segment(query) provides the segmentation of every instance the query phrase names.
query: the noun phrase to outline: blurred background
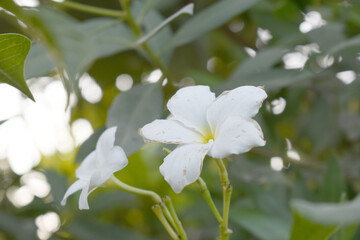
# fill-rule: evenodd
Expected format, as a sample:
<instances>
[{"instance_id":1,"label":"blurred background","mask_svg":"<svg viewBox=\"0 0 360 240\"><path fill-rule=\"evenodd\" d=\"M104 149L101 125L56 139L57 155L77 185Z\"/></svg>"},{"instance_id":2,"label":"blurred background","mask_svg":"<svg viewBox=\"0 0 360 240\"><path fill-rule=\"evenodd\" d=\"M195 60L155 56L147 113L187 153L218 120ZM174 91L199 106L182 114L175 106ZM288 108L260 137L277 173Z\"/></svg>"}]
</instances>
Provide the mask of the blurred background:
<instances>
[{"instance_id":1,"label":"blurred background","mask_svg":"<svg viewBox=\"0 0 360 240\"><path fill-rule=\"evenodd\" d=\"M228 162L233 191L230 226L235 231L231 239L251 239L280 240L289 235L293 216L289 205L292 199L302 199L314 202L339 202L353 199L360 190L360 64L360 12L359 1L322 0L262 0L229 19L208 19L210 25L217 21L222 23L198 37L162 55L161 59L171 80L150 103L160 103L160 117L165 118L169 115L164 105L177 88L197 84L208 85L217 93L243 85L264 85L269 96L256 118L263 130L267 143L265 147L254 149L246 154L230 157ZM77 73L75 90L69 94L51 60L51 52L36 33L31 32L22 18L0 8L0 33L20 33L32 39L33 44L25 64L25 77L36 102L26 98L17 89L5 84L0 85L0 239L169 239L151 210L152 202L148 199L121 192L109 187L99 188L89 196L90 211L78 211L78 193L70 197L65 208L59 204L68 186L75 181L75 170L79 163L94 146L94 142L114 115L110 107L116 108L116 97L130 96L133 86L165 80L162 71L142 50L119 46L127 41L131 45L135 38L130 36L124 40L129 31L121 20L113 20L64 6L61 1L37 0L13 0L24 11L35 12L54 38L68 63L81 62L77 55L94 49L86 40L86 33L94 30L103 21L112 26L94 38L98 54L87 61ZM128 184L171 196L190 239L214 239L218 234L217 223L194 183L177 196L163 179L158 170L164 156L161 144L146 144L129 156L129 165L118 173L119 178ZM195 4L195 15L221 2L217 0L137 0L132 5L142 6L144 22L140 23L142 32L148 32L163 20L191 1ZM191 17L183 16L174 21L149 42L151 49L159 56L160 50ZM206 159L202 173L218 206L221 207L222 197L216 165L212 159ZM114 10L121 10L118 0L83 0L74 2ZM360 239L360 232L355 225L348 228L341 228L331 239Z\"/></svg>"}]
</instances>

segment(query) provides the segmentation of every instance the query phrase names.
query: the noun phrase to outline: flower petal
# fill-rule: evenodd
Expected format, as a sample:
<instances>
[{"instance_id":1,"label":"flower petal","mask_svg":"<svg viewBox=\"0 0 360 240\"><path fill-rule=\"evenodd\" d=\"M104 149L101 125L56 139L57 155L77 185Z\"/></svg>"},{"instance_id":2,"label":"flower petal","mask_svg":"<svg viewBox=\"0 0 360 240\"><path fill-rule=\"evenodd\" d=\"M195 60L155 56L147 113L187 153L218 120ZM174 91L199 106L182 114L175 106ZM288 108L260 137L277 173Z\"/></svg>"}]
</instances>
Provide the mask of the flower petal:
<instances>
[{"instance_id":1,"label":"flower petal","mask_svg":"<svg viewBox=\"0 0 360 240\"><path fill-rule=\"evenodd\" d=\"M224 158L231 154L238 154L246 152L250 150L251 148L259 146L264 146L266 142L265 142L262 131L260 127L256 121L250 118L238 117L230 117L223 123L217 132L219 133L215 138L214 144L212 146L208 154L209 155L214 158Z\"/></svg>"},{"instance_id":2,"label":"flower petal","mask_svg":"<svg viewBox=\"0 0 360 240\"><path fill-rule=\"evenodd\" d=\"M176 193L180 193L185 186L190 184L196 181L199 177L202 169L203 163L204 158L212 144L211 142L207 144L187 144L179 146L173 151L164 159L164 163L160 167L160 171L165 179Z\"/></svg>"},{"instance_id":3,"label":"flower petal","mask_svg":"<svg viewBox=\"0 0 360 240\"><path fill-rule=\"evenodd\" d=\"M267 96L266 92L262 88L258 87L250 86L244 86L236 88L230 91L226 91L216 98L216 100L212 103L207 112L207 118L209 123L211 127L212 132L216 134L216 130L223 121L229 117L234 116L239 116L246 117L250 118L256 115L264 100Z\"/></svg>"},{"instance_id":4,"label":"flower petal","mask_svg":"<svg viewBox=\"0 0 360 240\"><path fill-rule=\"evenodd\" d=\"M117 146L115 146L110 152L107 159L105 164L101 170L100 179L95 183L97 187L101 185L105 182L112 176L112 174L122 169L127 166L128 162L128 160L124 151L121 147Z\"/></svg>"},{"instance_id":5,"label":"flower petal","mask_svg":"<svg viewBox=\"0 0 360 240\"><path fill-rule=\"evenodd\" d=\"M82 210L88 210L89 208L88 202L87 198L89 194L90 183L88 181L87 183L82 189L79 200L79 209Z\"/></svg>"},{"instance_id":6,"label":"flower petal","mask_svg":"<svg viewBox=\"0 0 360 240\"><path fill-rule=\"evenodd\" d=\"M69 196L83 188L87 183L87 181L82 180L78 180L74 182L67 190L61 202L61 204L63 207L66 203L67 199Z\"/></svg>"},{"instance_id":7,"label":"flower petal","mask_svg":"<svg viewBox=\"0 0 360 240\"><path fill-rule=\"evenodd\" d=\"M215 94L211 92L209 86L192 86L190 87L185 87L177 91L177 93L167 102L167 107L174 117L188 127L193 128L205 134L209 129L206 115L206 111L215 98Z\"/></svg>"},{"instance_id":8,"label":"flower petal","mask_svg":"<svg viewBox=\"0 0 360 240\"><path fill-rule=\"evenodd\" d=\"M83 180L87 180L90 181L91 176L93 173L93 172L97 170L99 166L97 164L97 155L96 150L94 150L85 158L77 169L76 172L76 177Z\"/></svg>"},{"instance_id":9,"label":"flower petal","mask_svg":"<svg viewBox=\"0 0 360 240\"><path fill-rule=\"evenodd\" d=\"M113 147L114 145L115 139L115 135L117 128L118 127L111 127L104 131L99 138L96 146L97 156L97 162L99 167L104 164L106 160L109 153Z\"/></svg>"},{"instance_id":10,"label":"flower petal","mask_svg":"<svg viewBox=\"0 0 360 240\"><path fill-rule=\"evenodd\" d=\"M150 141L175 144L190 143L201 143L201 135L194 130L188 128L184 126L181 122L174 120L156 120L146 125L140 129L139 134L143 136L145 140Z\"/></svg>"}]
</instances>

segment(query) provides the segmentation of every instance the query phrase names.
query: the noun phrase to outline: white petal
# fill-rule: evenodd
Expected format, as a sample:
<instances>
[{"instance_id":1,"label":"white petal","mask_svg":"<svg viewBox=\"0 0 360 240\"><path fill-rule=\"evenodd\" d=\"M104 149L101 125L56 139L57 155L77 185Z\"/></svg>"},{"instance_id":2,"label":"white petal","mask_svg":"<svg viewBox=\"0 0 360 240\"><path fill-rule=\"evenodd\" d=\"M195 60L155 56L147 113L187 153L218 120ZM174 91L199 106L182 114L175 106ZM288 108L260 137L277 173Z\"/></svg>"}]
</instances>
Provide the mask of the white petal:
<instances>
[{"instance_id":1,"label":"white petal","mask_svg":"<svg viewBox=\"0 0 360 240\"><path fill-rule=\"evenodd\" d=\"M101 168L100 178L98 182L96 182L96 186L100 186L101 185L109 179L112 175L114 173L122 169L127 166L128 162L128 160L125 153L121 147L117 146L115 146L110 152L106 161L105 165Z\"/></svg>"},{"instance_id":2,"label":"white petal","mask_svg":"<svg viewBox=\"0 0 360 240\"><path fill-rule=\"evenodd\" d=\"M207 144L192 144L180 145L173 151L164 159L164 163L160 167L160 171L165 179L176 193L180 193L185 186L190 184L196 181L199 177L202 169L203 163L204 158L212 144L211 142Z\"/></svg>"},{"instance_id":3,"label":"white petal","mask_svg":"<svg viewBox=\"0 0 360 240\"><path fill-rule=\"evenodd\" d=\"M264 140L263 134L261 129L257 122L251 118L235 117L230 117L223 123L217 132L219 133L215 136L215 140L208 154L209 155L214 158L224 158L231 154L238 154L246 152L250 150L251 148L259 146L264 146L266 142Z\"/></svg>"},{"instance_id":4,"label":"white petal","mask_svg":"<svg viewBox=\"0 0 360 240\"><path fill-rule=\"evenodd\" d=\"M239 116L246 117L250 118L256 115L264 100L267 96L266 92L262 88L258 87L250 86L243 86L232 90L223 92L220 96L219 95L209 108L207 112L207 118L210 125L213 133L217 131L216 130L223 121L229 117L234 116Z\"/></svg>"},{"instance_id":5,"label":"white petal","mask_svg":"<svg viewBox=\"0 0 360 240\"><path fill-rule=\"evenodd\" d=\"M91 176L93 173L95 171L100 167L97 162L96 157L97 159L97 154L95 150L89 154L82 162L80 166L77 168L76 173L76 177L83 180L87 180L90 181Z\"/></svg>"},{"instance_id":6,"label":"white petal","mask_svg":"<svg viewBox=\"0 0 360 240\"><path fill-rule=\"evenodd\" d=\"M202 136L194 130L188 128L178 121L174 120L156 120L146 125L141 129L140 128L139 134L141 135L148 141L167 143L177 144L188 143L197 143L195 142L201 143Z\"/></svg>"},{"instance_id":7,"label":"white petal","mask_svg":"<svg viewBox=\"0 0 360 240\"><path fill-rule=\"evenodd\" d=\"M89 207L87 198L89 194L89 191L90 183L87 183L82 189L79 200L79 208L80 210L84 210L85 208L85 210L89 209Z\"/></svg>"},{"instance_id":8,"label":"white petal","mask_svg":"<svg viewBox=\"0 0 360 240\"><path fill-rule=\"evenodd\" d=\"M63 207L66 203L67 199L69 196L83 188L87 183L87 181L82 180L78 180L72 184L67 190L61 202L61 204Z\"/></svg>"},{"instance_id":9,"label":"white petal","mask_svg":"<svg viewBox=\"0 0 360 240\"><path fill-rule=\"evenodd\" d=\"M104 163L107 158L108 155L112 148L113 148L115 140L115 135L117 127L111 127L104 131L99 138L96 146L97 156L97 161L100 167Z\"/></svg>"},{"instance_id":10,"label":"white petal","mask_svg":"<svg viewBox=\"0 0 360 240\"><path fill-rule=\"evenodd\" d=\"M207 109L214 100L215 98L215 94L211 92L209 86L192 86L188 87L185 87L177 91L177 93L168 101L167 106L170 112L174 115L176 119L183 123L185 126L196 129L202 133L206 133L209 129L206 114Z\"/></svg>"}]
</instances>

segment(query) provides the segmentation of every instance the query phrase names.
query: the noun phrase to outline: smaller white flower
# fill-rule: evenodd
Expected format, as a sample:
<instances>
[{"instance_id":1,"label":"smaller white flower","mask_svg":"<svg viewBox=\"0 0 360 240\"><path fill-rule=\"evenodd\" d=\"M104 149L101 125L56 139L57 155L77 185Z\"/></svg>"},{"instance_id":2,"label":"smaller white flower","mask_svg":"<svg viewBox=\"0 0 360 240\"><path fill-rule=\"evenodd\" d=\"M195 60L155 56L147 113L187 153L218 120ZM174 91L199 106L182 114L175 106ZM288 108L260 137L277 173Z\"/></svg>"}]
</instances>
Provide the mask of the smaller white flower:
<instances>
[{"instance_id":1,"label":"smaller white flower","mask_svg":"<svg viewBox=\"0 0 360 240\"><path fill-rule=\"evenodd\" d=\"M245 86L239 87L230 91L226 91L216 98L214 93L211 92L208 86L193 86L180 89L168 102L167 106L173 117L171 120L156 120L144 126L139 132L147 141L175 144L180 144L177 148L164 158L164 162L160 167L160 172L176 193L181 192L184 187L196 181L200 176L205 156L208 155L214 158L224 158L232 154L237 154L244 153L257 146L264 146L265 142L261 128L256 121L252 119L257 113L267 95L261 87Z\"/></svg>"},{"instance_id":2,"label":"smaller white flower","mask_svg":"<svg viewBox=\"0 0 360 240\"><path fill-rule=\"evenodd\" d=\"M64 206L68 197L72 194L82 189L80 196L79 203L79 209L89 209L87 198L90 192L104 183L111 177L113 173L123 169L128 163L126 155L120 146L114 146L115 139L116 127L111 127L102 133L96 145L96 149L87 156L76 171L76 177L79 179L71 185L66 192L60 204Z\"/></svg>"}]
</instances>

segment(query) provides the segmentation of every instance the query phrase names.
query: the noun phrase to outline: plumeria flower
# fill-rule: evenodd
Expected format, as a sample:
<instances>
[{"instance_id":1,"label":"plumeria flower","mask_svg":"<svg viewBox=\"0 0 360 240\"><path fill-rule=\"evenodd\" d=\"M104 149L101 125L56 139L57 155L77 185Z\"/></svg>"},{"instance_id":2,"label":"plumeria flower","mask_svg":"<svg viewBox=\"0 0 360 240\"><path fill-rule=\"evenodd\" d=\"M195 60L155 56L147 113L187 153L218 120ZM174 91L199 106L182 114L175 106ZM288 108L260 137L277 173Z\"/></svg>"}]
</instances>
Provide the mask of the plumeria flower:
<instances>
[{"instance_id":1,"label":"plumeria flower","mask_svg":"<svg viewBox=\"0 0 360 240\"><path fill-rule=\"evenodd\" d=\"M179 144L176 149L166 156L163 163L160 167L160 172L176 193L181 192L184 187L196 181L200 176L205 156L208 155L214 158L224 158L232 154L237 154L244 153L257 146L264 146L265 142L261 128L256 121L252 119L257 113L267 95L261 87L247 86L239 87L230 91L226 91L216 98L208 86L193 86L180 89L168 102L167 106L174 119L164 120L156 120L144 126L139 132L147 142L158 142L172 144Z\"/></svg>"},{"instance_id":2,"label":"plumeria flower","mask_svg":"<svg viewBox=\"0 0 360 240\"><path fill-rule=\"evenodd\" d=\"M65 205L68 197L72 194L80 190L81 192L79 202L79 209L89 209L87 198L90 192L104 183L116 172L120 170L126 166L128 162L127 158L123 150L120 146L114 146L116 127L111 127L102 133L96 145L96 149L87 156L76 171L76 177L79 179L71 185L66 192L60 204Z\"/></svg>"}]
</instances>

